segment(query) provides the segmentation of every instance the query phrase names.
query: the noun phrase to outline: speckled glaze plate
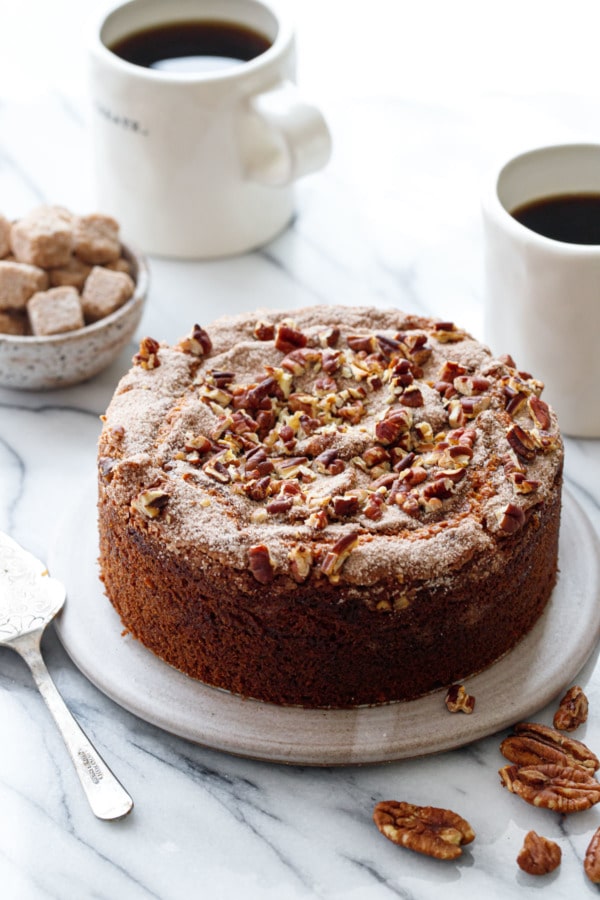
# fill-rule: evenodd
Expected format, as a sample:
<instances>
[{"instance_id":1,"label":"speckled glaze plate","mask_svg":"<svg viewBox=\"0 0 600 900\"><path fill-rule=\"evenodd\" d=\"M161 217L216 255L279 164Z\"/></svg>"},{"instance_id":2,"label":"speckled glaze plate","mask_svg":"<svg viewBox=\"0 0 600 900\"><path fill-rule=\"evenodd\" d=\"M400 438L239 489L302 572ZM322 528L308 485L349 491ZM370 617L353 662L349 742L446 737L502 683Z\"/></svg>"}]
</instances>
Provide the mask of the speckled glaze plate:
<instances>
[{"instance_id":1,"label":"speckled glaze plate","mask_svg":"<svg viewBox=\"0 0 600 900\"><path fill-rule=\"evenodd\" d=\"M530 633L517 647L486 671L464 681L469 692L477 698L474 714L449 714L441 690L414 701L348 710L309 710L280 707L239 697L195 681L161 661L131 637L122 635L122 624L104 594L98 577L95 497L89 494L65 519L49 563L50 573L66 584L68 601L56 624L59 638L72 660L87 678L122 707L164 730L206 746L242 756L279 763L326 766L387 762L456 748L500 730L529 717L559 695L573 680L595 649L600 633L600 554L597 540L589 521L574 499L565 491L559 553L560 576L547 610Z\"/></svg>"}]
</instances>

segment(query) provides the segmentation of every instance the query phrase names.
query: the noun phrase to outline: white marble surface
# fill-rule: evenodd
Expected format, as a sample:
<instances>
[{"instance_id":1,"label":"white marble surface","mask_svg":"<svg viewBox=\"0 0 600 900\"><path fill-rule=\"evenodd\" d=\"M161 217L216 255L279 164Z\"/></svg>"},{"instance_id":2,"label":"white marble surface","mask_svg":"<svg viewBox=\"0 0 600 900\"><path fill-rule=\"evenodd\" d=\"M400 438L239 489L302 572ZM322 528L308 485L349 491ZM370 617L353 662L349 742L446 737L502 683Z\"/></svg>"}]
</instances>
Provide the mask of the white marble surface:
<instances>
[{"instance_id":1,"label":"white marble surface","mask_svg":"<svg viewBox=\"0 0 600 900\"><path fill-rule=\"evenodd\" d=\"M366 768L312 769L248 761L194 745L140 721L103 696L71 663L51 631L43 645L49 666L71 710L137 801L133 814L122 822L100 823L89 812L59 737L22 662L7 650L0 650L0 895L8 900L131 900L193 897L286 900L315 897L358 900L534 897L571 898L596 893L581 869L585 848L600 819L597 808L565 819L529 806L499 787L499 735L439 756ZM338 0L296 0L291 4L300 29L300 83L320 101L331 125L335 150L329 168L301 183L295 225L262 251L232 260L199 264L153 259L150 300L139 333L170 340L184 335L195 320L206 324L215 314L266 305L285 307L314 303L372 303L451 318L481 336L482 306L480 188L489 166L509 152L549 140L600 140L600 103L593 1L488 3L434 0L426 4L379 0L366 5ZM83 14L77 0L25 0L4 10L0 38L0 209L17 217L42 200L84 211L96 205L89 178ZM0 527L44 559L62 516L93 470L100 415L133 351L133 344L112 367L88 384L51 394L0 391ZM370 822L374 802L391 798L453 808L472 822L478 837L457 863L440 863L392 846ZM600 441L566 440L568 486L600 533ZM538 880L519 871L515 859L525 834L531 828L559 842L563 863L554 874ZM580 736L600 751L600 673L592 661L579 677L590 698L591 716ZM91 14L105 5L94 0L85 6ZM550 723L551 706L536 717Z\"/></svg>"}]
</instances>

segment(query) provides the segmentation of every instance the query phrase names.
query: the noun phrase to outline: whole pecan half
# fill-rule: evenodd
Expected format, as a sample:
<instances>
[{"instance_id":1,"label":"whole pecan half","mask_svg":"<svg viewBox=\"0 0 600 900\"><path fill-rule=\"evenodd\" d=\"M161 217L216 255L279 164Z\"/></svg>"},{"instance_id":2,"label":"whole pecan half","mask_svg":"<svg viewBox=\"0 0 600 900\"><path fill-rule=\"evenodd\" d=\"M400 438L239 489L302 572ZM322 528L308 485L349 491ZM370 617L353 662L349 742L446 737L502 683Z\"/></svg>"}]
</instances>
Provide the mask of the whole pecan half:
<instances>
[{"instance_id":1,"label":"whole pecan half","mask_svg":"<svg viewBox=\"0 0 600 900\"><path fill-rule=\"evenodd\" d=\"M593 776L581 768L551 764L526 766L505 766L499 772L502 784L511 792L518 795L527 802L535 806L549 809L559 813L568 814L588 809L600 801L600 785Z\"/></svg>"},{"instance_id":2,"label":"whole pecan half","mask_svg":"<svg viewBox=\"0 0 600 900\"><path fill-rule=\"evenodd\" d=\"M554 842L538 834L534 831L529 831L525 837L523 846L517 858L517 863L522 870L532 875L543 875L552 872L560 865L562 853L561 848Z\"/></svg>"},{"instance_id":3,"label":"whole pecan half","mask_svg":"<svg viewBox=\"0 0 600 900\"><path fill-rule=\"evenodd\" d=\"M438 859L454 859L461 855L462 851L461 847L473 841L475 834L469 823L459 815L450 810L428 806L424 807L397 801L382 801L375 806L373 817L376 826L385 837L397 844Z\"/></svg>"},{"instance_id":4,"label":"whole pecan half","mask_svg":"<svg viewBox=\"0 0 600 900\"><path fill-rule=\"evenodd\" d=\"M582 688L576 685L570 688L561 700L558 708L554 716L553 723L555 728L565 731L572 731L587 721L588 713L588 700Z\"/></svg>"},{"instance_id":5,"label":"whole pecan half","mask_svg":"<svg viewBox=\"0 0 600 900\"><path fill-rule=\"evenodd\" d=\"M500 747L502 754L510 761L519 765L553 764L583 768L586 772L595 772L600 766L600 762L594 753L583 743L565 735L553 728L537 723L520 723L514 726L514 733L504 740Z\"/></svg>"},{"instance_id":6,"label":"whole pecan half","mask_svg":"<svg viewBox=\"0 0 600 900\"><path fill-rule=\"evenodd\" d=\"M592 882L596 884L600 883L600 826L595 832L587 848L584 860L584 869L587 876Z\"/></svg>"}]
</instances>

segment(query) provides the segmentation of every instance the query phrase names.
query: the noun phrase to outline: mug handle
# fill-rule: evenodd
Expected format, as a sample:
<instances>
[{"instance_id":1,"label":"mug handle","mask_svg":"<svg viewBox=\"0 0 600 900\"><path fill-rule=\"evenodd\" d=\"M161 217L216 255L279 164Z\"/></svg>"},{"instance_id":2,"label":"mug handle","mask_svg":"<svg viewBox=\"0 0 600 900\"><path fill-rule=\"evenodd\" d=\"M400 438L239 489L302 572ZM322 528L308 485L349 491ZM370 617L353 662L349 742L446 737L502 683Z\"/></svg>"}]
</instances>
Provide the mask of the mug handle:
<instances>
[{"instance_id":1,"label":"mug handle","mask_svg":"<svg viewBox=\"0 0 600 900\"><path fill-rule=\"evenodd\" d=\"M241 125L242 155L246 178L267 186L282 187L290 184L298 178L322 168L331 156L331 136L323 115L316 107L305 101L295 85L286 81L268 91L251 97Z\"/></svg>"}]
</instances>

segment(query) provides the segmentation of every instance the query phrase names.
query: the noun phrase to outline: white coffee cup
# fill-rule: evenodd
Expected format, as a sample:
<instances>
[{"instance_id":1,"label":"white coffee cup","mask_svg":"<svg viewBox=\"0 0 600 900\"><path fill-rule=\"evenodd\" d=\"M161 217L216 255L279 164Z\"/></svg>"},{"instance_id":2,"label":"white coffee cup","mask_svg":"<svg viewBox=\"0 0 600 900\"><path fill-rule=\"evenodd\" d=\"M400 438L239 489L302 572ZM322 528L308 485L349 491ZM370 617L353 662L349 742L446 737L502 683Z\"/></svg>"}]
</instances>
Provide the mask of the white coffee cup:
<instances>
[{"instance_id":1,"label":"white coffee cup","mask_svg":"<svg viewBox=\"0 0 600 900\"><path fill-rule=\"evenodd\" d=\"M96 165L98 207L118 218L124 235L147 253L185 258L209 258L241 253L266 243L286 226L293 214L293 186L296 179L325 165L331 153L330 134L321 112L302 98L295 85L295 36L289 20L270 0L134 0L118 6L104 16L94 35L91 55L92 133ZM197 20L230 22L264 34L271 46L255 58L211 72L175 72L143 67L124 60L109 49L126 36L161 24Z\"/></svg>"},{"instance_id":2,"label":"white coffee cup","mask_svg":"<svg viewBox=\"0 0 600 900\"><path fill-rule=\"evenodd\" d=\"M493 351L499 354L509 353L521 369L526 370L545 383L544 398L556 409L562 431L569 436L600 437L600 245L568 243L540 235L516 220L511 213L524 205L543 198L577 194L600 194L600 145L569 144L538 148L515 157L494 173L483 201L485 249L485 337Z\"/></svg>"}]
</instances>

